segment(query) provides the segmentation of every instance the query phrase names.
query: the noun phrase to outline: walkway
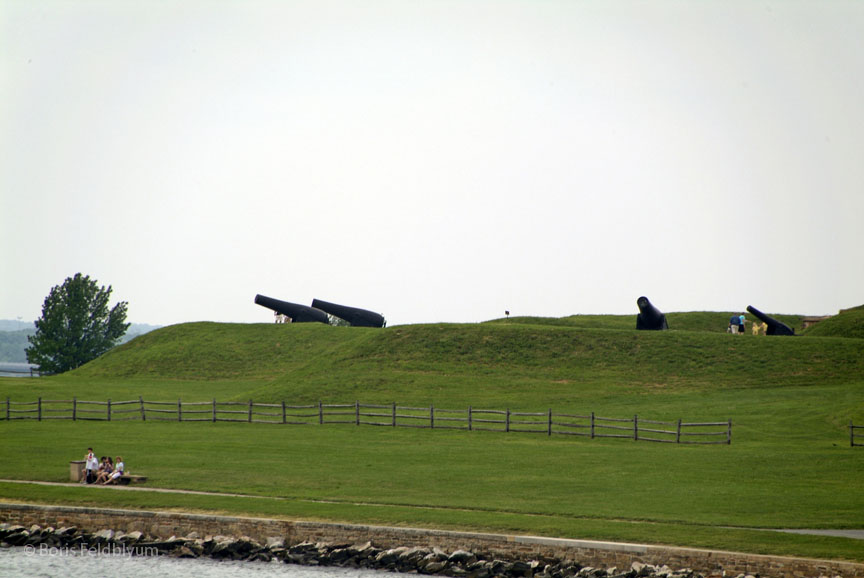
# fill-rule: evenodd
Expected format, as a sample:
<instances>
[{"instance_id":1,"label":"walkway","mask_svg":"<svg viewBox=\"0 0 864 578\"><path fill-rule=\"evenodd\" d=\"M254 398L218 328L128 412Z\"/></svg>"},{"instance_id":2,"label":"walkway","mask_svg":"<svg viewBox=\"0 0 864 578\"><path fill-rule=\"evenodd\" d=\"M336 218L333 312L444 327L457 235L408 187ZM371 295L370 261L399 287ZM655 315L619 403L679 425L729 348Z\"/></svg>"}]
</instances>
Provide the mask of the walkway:
<instances>
[{"instance_id":1,"label":"walkway","mask_svg":"<svg viewBox=\"0 0 864 578\"><path fill-rule=\"evenodd\" d=\"M184 494L248 498L283 501L284 500L314 503L349 503L329 500L318 500L232 493L203 491L149 487L139 486L93 485L86 486L99 490L126 491L135 491L159 493ZM864 530L856 529L786 529L764 528L728 527L732 529L744 529L781 532L798 534L840 537L864 540ZM0 479L1 483L15 483L48 486L71 487L82 487L81 483L59 482L52 482L24 480ZM360 503L349 502L354 505L396 506L392 504L366 502ZM398 505L404 508L411 507L429 509L441 509L422 506L414 506Z\"/></svg>"}]
</instances>

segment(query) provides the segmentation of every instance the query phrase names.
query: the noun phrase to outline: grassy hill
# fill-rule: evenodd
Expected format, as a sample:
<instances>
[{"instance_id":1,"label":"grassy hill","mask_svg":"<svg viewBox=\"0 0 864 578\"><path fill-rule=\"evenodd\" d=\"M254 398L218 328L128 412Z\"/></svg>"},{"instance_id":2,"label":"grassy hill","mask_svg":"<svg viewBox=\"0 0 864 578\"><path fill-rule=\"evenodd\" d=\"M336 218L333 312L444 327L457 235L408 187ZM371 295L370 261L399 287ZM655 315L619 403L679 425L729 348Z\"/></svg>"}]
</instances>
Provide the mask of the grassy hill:
<instances>
[{"instance_id":1,"label":"grassy hill","mask_svg":"<svg viewBox=\"0 0 864 578\"><path fill-rule=\"evenodd\" d=\"M0 444L0 478L63 480L68 462L89 445L125 456L131 469L148 474L153 486L252 494L281 500L170 498L157 493L88 492L88 488L22 488L0 482L0 498L46 502L185 509L402 525L415 525L698 546L746 551L864 560L860 542L842 538L817 538L735 528L863 528L862 448L849 448L848 422L864 423L864 338L812 335L791 338L725 334L728 312L668 313L670 332L635 332L633 316L574 316L561 319L513 318L478 324L429 324L373 329L299 325L196 323L170 326L145 334L70 373L39 379L0 379L0 399L131 399L201 401L207 400L390 403L446 408L483 407L532 411L591 412L610 417L734 421L733 443L729 446L681 446L641 442L495 433L338 426L274 426L250 424L151 422L0 422L6 444ZM797 328L801 317L772 315Z\"/></svg>"},{"instance_id":2,"label":"grassy hill","mask_svg":"<svg viewBox=\"0 0 864 578\"><path fill-rule=\"evenodd\" d=\"M566 317L558 318L524 317L503 318L491 321L488 323L510 323L540 325L550 325L588 329L607 329L634 330L636 323L636 315L574 315ZM696 331L718 333L725 333L731 316L734 312L718 312L704 311L702 312L676 312L666 314L667 320L670 330ZM774 318L794 328L801 326L803 315L771 314ZM751 314L744 312L750 322L755 319Z\"/></svg>"},{"instance_id":3,"label":"grassy hill","mask_svg":"<svg viewBox=\"0 0 864 578\"><path fill-rule=\"evenodd\" d=\"M713 329L727 314L675 314L678 326L713 327L710 331L637 332L631 328L617 329L625 319L579 316L556 320L522 318L481 324L443 324L396 326L384 330L324 326L319 324L269 325L199 323L171 326L152 332L112 350L99 359L57 379L59 383L95 383L93 379L201 380L236 383L234 398L267 401L336 399L427 404L509 404L518 407L570 404L614 392L646 394L651 392L783 387L793 385L836 384L864 375L863 341L843 338L782 338L746 335L733 336Z\"/></svg>"},{"instance_id":4,"label":"grassy hill","mask_svg":"<svg viewBox=\"0 0 864 578\"><path fill-rule=\"evenodd\" d=\"M832 336L864 339L864 305L845 310L841 313L824 320L806 329L803 335L810 336Z\"/></svg>"}]
</instances>

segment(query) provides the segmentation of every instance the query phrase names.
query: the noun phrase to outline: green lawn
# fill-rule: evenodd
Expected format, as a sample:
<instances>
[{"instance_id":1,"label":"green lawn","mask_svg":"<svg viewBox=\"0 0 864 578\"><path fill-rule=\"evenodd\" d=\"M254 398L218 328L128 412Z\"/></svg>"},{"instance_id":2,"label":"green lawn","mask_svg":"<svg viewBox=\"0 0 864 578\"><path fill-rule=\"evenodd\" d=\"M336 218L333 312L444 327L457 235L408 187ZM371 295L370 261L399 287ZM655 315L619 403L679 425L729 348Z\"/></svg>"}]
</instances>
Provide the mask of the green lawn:
<instances>
[{"instance_id":1,"label":"green lawn","mask_svg":"<svg viewBox=\"0 0 864 578\"><path fill-rule=\"evenodd\" d=\"M0 421L0 478L66 481L69 461L80 458L89 444L100 454L123 454L129 470L149 475L147 486L249 494L262 498L229 498L0 484L0 500L163 508L369 523L467 529L666 544L864 561L864 544L857 540L783 534L753 528L864 528L863 448L849 448L848 420L864 424L864 340L839 337L767 338L698 330L726 314L677 314L677 325L695 328L654 333L613 327L624 319L591 319L590 324L508 320L476 325L397 326L383 330L305 326L194 324L170 327L140 337L76 371L47 379L0 379L0 400L77 399L219 400L381 402L449 408L482 407L598 414L606 417L733 421L732 445L694 446L525 434L410 429L344 425L302 426L233 423Z\"/></svg>"}]
</instances>

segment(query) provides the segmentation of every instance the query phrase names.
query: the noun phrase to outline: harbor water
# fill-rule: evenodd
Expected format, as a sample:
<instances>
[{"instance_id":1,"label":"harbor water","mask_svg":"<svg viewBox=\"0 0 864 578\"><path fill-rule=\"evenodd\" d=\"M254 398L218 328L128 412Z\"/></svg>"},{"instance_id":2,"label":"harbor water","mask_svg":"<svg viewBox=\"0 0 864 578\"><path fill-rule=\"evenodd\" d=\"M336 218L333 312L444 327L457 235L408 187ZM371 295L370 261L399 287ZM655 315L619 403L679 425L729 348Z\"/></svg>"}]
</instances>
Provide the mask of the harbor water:
<instances>
[{"instance_id":1,"label":"harbor water","mask_svg":"<svg viewBox=\"0 0 864 578\"><path fill-rule=\"evenodd\" d=\"M39 374L33 372L36 366L26 363L0 362L0 377L31 377Z\"/></svg>"},{"instance_id":2,"label":"harbor water","mask_svg":"<svg viewBox=\"0 0 864 578\"><path fill-rule=\"evenodd\" d=\"M55 548L35 546L0 548L0 578L16 577L39 578L101 576L134 576L138 578L187 578L191 576L198 578L381 578L381 571L332 567L318 567L302 566L275 561L270 562L222 561L205 558L182 559L151 555L146 552L136 552L131 549L66 547Z\"/></svg>"}]
</instances>

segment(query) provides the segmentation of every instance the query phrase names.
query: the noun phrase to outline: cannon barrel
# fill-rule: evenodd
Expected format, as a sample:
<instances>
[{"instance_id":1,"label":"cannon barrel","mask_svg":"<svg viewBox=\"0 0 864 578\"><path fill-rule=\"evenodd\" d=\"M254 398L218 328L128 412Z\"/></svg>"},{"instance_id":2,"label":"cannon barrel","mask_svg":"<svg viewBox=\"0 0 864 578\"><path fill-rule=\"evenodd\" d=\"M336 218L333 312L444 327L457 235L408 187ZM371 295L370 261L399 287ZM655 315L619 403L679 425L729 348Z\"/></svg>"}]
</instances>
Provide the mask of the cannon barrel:
<instances>
[{"instance_id":1,"label":"cannon barrel","mask_svg":"<svg viewBox=\"0 0 864 578\"><path fill-rule=\"evenodd\" d=\"M658 310L644 295L637 299L637 305L641 312L637 314L636 327L637 330L666 330L668 327L665 314Z\"/></svg>"},{"instance_id":2,"label":"cannon barrel","mask_svg":"<svg viewBox=\"0 0 864 578\"><path fill-rule=\"evenodd\" d=\"M787 325L763 313L757 309L749 305L746 310L748 311L767 325L766 335L785 335L794 336L795 334L794 330Z\"/></svg>"},{"instance_id":3,"label":"cannon barrel","mask_svg":"<svg viewBox=\"0 0 864 578\"><path fill-rule=\"evenodd\" d=\"M292 303L275 299L258 294L254 300L255 303L289 317L296 323L311 322L319 322L328 324L329 320L325 312L308 306Z\"/></svg>"},{"instance_id":4,"label":"cannon barrel","mask_svg":"<svg viewBox=\"0 0 864 578\"><path fill-rule=\"evenodd\" d=\"M384 327L386 322L383 316L378 313L363 309L336 304L316 299L312 300L312 307L318 309L349 322L352 326L367 327Z\"/></svg>"}]
</instances>

